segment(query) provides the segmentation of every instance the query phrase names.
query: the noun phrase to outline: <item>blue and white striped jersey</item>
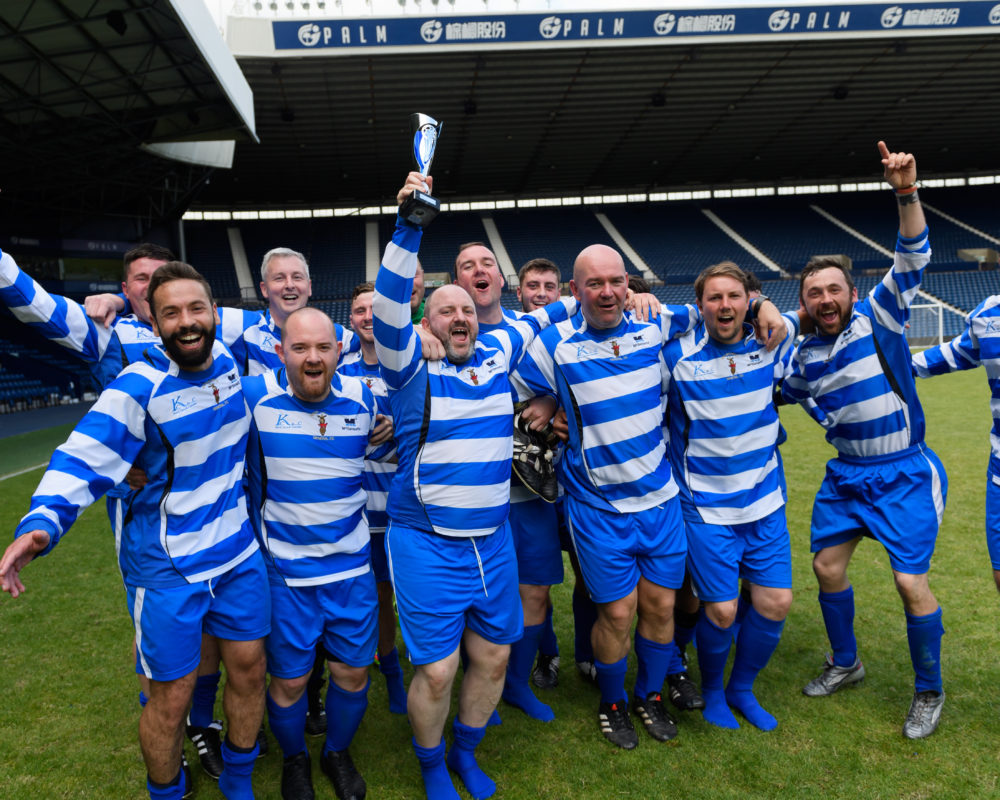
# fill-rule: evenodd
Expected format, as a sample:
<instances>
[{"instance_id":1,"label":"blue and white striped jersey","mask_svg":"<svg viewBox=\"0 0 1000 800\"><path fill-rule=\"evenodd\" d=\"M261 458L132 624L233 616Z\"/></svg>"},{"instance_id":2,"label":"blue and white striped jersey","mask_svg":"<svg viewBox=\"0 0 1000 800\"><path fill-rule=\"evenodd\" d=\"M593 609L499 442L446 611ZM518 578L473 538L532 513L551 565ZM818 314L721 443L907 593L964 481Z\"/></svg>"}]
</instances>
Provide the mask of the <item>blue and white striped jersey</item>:
<instances>
[{"instance_id":1,"label":"blue and white striped jersey","mask_svg":"<svg viewBox=\"0 0 1000 800\"><path fill-rule=\"evenodd\" d=\"M912 365L917 375L922 378L984 366L991 393L991 408L993 424L990 436L991 450L991 468L1000 475L1000 295L994 295L987 298L966 317L966 327L961 334L948 342L915 354L912 358Z\"/></svg>"},{"instance_id":2,"label":"blue and white striped jersey","mask_svg":"<svg viewBox=\"0 0 1000 800\"><path fill-rule=\"evenodd\" d=\"M368 436L374 424L375 399L361 380L334 374L329 397L315 404L293 397L283 371L272 376L256 376L243 378L244 393L252 415L247 463L251 520L263 549L272 579L293 587L325 584L365 574L370 570L369 527L364 511L366 499L362 478Z\"/></svg>"},{"instance_id":3,"label":"blue and white striped jersey","mask_svg":"<svg viewBox=\"0 0 1000 800\"><path fill-rule=\"evenodd\" d=\"M363 484L368 496L367 513L370 530L376 532L384 531L388 524L388 516L386 510L389 490L397 468L397 454L395 437L382 444L367 448ZM391 419L392 415L388 397L388 390L378 364L366 364L359 350L342 358L338 367L338 373L355 377L363 381L374 394L377 406L377 413Z\"/></svg>"},{"instance_id":4,"label":"blue and white striped jersey","mask_svg":"<svg viewBox=\"0 0 1000 800\"><path fill-rule=\"evenodd\" d=\"M118 483L133 464L145 471L149 481L132 495L117 546L121 570L127 585L154 588L207 580L231 569L259 549L249 522L242 484L249 422L236 365L223 345L215 342L212 367L200 373L182 371L158 345L147 350L145 359L128 366L105 390L68 439L56 451L31 501L30 510L17 527L16 536L40 528L52 536L48 550L55 546L83 510Z\"/></svg>"},{"instance_id":5,"label":"blue and white striped jersey","mask_svg":"<svg viewBox=\"0 0 1000 800\"><path fill-rule=\"evenodd\" d=\"M91 365L91 371L101 388L106 387L127 366L141 360L146 350L161 341L150 325L131 314L119 315L108 329L88 317L83 306L68 298L50 294L19 268L10 255L0 253L0 299L18 319L40 335L62 346ZM271 345L269 358L253 349L257 328L263 321L259 312L230 308L219 308L220 323L216 332L217 339L230 348L241 373L251 365L257 373L281 365ZM262 363L258 367L253 357Z\"/></svg>"},{"instance_id":6,"label":"blue and white striped jersey","mask_svg":"<svg viewBox=\"0 0 1000 800\"><path fill-rule=\"evenodd\" d=\"M706 524L733 525L759 520L785 505L777 448L780 426L773 400L774 389L781 381L798 333L798 314L785 314L787 333L780 345L771 352L757 342L751 326L746 325L746 337L740 342L726 345L711 338L703 322L688 334L665 344L664 357L668 399L669 438L668 449L683 503L697 512Z\"/></svg>"},{"instance_id":7,"label":"blue and white striped jersey","mask_svg":"<svg viewBox=\"0 0 1000 800\"><path fill-rule=\"evenodd\" d=\"M924 442L926 421L915 388L909 348L904 334L911 302L918 292L923 270L929 261L931 253L926 230L915 238L898 237L893 266L867 297L854 305L852 318L845 329L837 336L810 335L804 338L793 353L791 370L783 384L783 396L789 402L801 402L813 418L826 429L826 439L843 456L859 458L892 454Z\"/></svg>"},{"instance_id":8,"label":"blue and white striped jersey","mask_svg":"<svg viewBox=\"0 0 1000 800\"><path fill-rule=\"evenodd\" d=\"M631 513L654 507L675 496L678 490L666 456L662 419L662 344L688 331L701 319L696 306L664 306L657 320L644 323L626 312L615 329L593 329L583 317L556 325L544 331L532 344L512 379L521 395L552 394L567 411L570 438L557 468L560 481L568 494L595 507L619 513Z\"/></svg>"},{"instance_id":9,"label":"blue and white striped jersey","mask_svg":"<svg viewBox=\"0 0 1000 800\"><path fill-rule=\"evenodd\" d=\"M388 517L401 524L447 536L471 537L491 534L508 519L513 403L508 372L540 327L567 316L567 304L557 303L477 339L473 355L464 364L424 360L411 321L409 301L422 230L399 218L391 241L388 245L378 274L373 305L376 347L393 414L399 462L388 500ZM569 310L575 310L575 301L568 300Z\"/></svg>"}]
</instances>

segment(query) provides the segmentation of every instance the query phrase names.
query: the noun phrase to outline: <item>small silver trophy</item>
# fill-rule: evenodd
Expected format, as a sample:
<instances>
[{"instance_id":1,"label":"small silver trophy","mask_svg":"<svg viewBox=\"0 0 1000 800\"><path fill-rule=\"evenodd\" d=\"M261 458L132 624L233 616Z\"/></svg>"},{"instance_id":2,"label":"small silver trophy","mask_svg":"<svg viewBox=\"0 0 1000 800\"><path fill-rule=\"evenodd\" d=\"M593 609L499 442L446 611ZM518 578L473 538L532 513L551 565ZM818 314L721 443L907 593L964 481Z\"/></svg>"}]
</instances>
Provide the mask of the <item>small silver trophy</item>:
<instances>
[{"instance_id":1,"label":"small silver trophy","mask_svg":"<svg viewBox=\"0 0 1000 800\"><path fill-rule=\"evenodd\" d=\"M428 175L434 156L436 146L443 124L425 114L415 113L410 116L412 135L412 152L415 168L423 175ZM440 211L440 201L429 194L425 184L425 191L415 190L403 203L400 208L401 215L409 221L421 227L427 226Z\"/></svg>"}]
</instances>

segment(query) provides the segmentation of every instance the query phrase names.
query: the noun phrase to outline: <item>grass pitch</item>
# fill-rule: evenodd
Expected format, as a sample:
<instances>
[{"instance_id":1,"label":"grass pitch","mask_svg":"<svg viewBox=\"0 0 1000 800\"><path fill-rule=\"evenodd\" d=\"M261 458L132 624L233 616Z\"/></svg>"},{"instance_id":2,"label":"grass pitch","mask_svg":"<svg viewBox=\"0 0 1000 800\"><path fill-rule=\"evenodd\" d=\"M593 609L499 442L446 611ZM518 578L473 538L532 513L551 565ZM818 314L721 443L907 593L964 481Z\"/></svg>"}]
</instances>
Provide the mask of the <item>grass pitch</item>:
<instances>
[{"instance_id":1,"label":"grass pitch","mask_svg":"<svg viewBox=\"0 0 1000 800\"><path fill-rule=\"evenodd\" d=\"M913 689L903 615L885 552L873 541L862 542L851 565L857 605L856 631L869 676L861 686L827 698L807 699L799 689L818 672L827 646L807 547L811 502L832 451L819 428L798 407L781 410L790 440L782 447L789 488L788 520L792 538L795 599L778 651L755 685L759 699L780 720L778 730L765 734L745 724L738 732L708 726L697 713L681 715L679 739L665 746L640 733L640 748L628 753L607 745L596 730L597 691L579 679L573 667L569 586L553 590L564 667L559 688L539 695L553 706L557 720L544 725L501 703L502 727L491 729L478 751L480 763L499 784L498 798L734 798L963 798L1000 796L996 751L998 736L997 596L984 541L984 493L989 444L989 396L984 373L975 371L920 382L930 444L944 461L950 480L947 506L930 583L944 609L943 664L947 701L938 733L924 741L908 741L899 733ZM145 774L137 742L137 685L131 666L131 629L102 502L87 512L53 554L29 566L23 574L29 592L18 601L0 597L0 793L7 800L146 797ZM374 799L422 798L423 792L405 718L389 714L382 676L373 668L369 710L351 750ZM40 476L40 470L0 482L0 526L10 536ZM0 440L3 474L40 461L33 449L51 448L51 433ZM279 798L281 757L272 738L272 753L259 761L254 777L258 798ZM322 740L310 740L317 797L335 797L317 763ZM189 744L198 798L222 797L216 785L202 774Z\"/></svg>"}]
</instances>

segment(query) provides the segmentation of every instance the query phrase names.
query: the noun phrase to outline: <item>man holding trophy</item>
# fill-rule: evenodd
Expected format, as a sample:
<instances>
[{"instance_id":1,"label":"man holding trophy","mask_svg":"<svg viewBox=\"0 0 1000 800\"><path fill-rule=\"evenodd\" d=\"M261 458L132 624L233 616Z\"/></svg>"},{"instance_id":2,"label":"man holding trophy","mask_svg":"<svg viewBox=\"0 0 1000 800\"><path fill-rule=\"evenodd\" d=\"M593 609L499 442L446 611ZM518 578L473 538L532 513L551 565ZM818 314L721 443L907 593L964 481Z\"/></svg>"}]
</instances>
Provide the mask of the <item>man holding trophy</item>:
<instances>
[{"instance_id":1,"label":"man holding trophy","mask_svg":"<svg viewBox=\"0 0 1000 800\"><path fill-rule=\"evenodd\" d=\"M401 207L392 241L388 245L377 277L373 305L377 351L393 412L399 455L398 471L389 493L386 549L397 598L401 629L415 672L408 696L408 712L428 800L458 800L447 768L456 772L473 798L491 797L497 786L478 766L474 753L502 691L510 644L523 634L517 567L508 519L513 407L508 373L540 328L575 311L575 300L562 301L479 339L475 305L466 291L455 285L441 287L427 300L421 325L442 340L447 357L431 362L422 358L411 319L410 298L423 226L437 213L437 201L429 195L432 181L427 175L439 126L429 118L414 114L414 153L418 171L411 172L397 197ZM449 711L451 687L459 665L459 646L463 644L469 659L462 684L452 747L446 759L443 730Z\"/></svg>"}]
</instances>

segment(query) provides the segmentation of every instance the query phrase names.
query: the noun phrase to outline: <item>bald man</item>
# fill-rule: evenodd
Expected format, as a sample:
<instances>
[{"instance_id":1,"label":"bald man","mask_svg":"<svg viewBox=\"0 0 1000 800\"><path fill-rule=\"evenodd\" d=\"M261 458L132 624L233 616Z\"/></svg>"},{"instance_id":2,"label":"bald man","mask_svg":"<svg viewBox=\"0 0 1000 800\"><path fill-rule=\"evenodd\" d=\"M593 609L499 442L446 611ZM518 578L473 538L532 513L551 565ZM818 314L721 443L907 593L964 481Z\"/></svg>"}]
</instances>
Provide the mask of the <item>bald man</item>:
<instances>
[{"instance_id":1,"label":"bald man","mask_svg":"<svg viewBox=\"0 0 1000 800\"><path fill-rule=\"evenodd\" d=\"M581 308L583 318L551 326L533 342L514 379L519 391L553 395L568 412L569 442L559 465L559 479L566 491L565 513L587 586L599 612L592 634L601 699L598 711L599 729L610 742L624 749L635 749L639 740L628 713L630 706L652 738L664 742L677 736L676 724L663 705L660 694L672 653L674 592L683 582L686 544L675 482L668 462L662 430L661 385L661 348L665 342L692 329L701 318L696 306L665 306L655 322L645 322L624 311L629 281L622 257L615 249L595 243L578 254L570 287ZM631 625L637 615L635 645L638 667L631 703L625 695L625 680Z\"/></svg>"},{"instance_id":2,"label":"bald man","mask_svg":"<svg viewBox=\"0 0 1000 800\"><path fill-rule=\"evenodd\" d=\"M376 351L388 389L398 448L398 471L389 493L386 548L395 590L402 634L415 672L408 695L408 710L427 797L431 800L458 800L447 768L456 772L473 798L490 797L497 786L478 766L474 753L501 694L510 644L522 636L522 619L516 562L508 518L513 406L508 373L536 333L548 322L566 318L577 306L573 300L554 304L506 327L480 337L475 300L459 285L440 287L427 300L421 326L441 340L447 357L437 362L422 358L411 320L410 299L422 230L400 217L376 279L374 302ZM463 643L469 658L460 693L459 709L453 725L454 741L446 762L443 729L449 712L451 689L459 662L459 645ZM426 185L424 176L411 172L397 200Z\"/></svg>"},{"instance_id":3,"label":"bald man","mask_svg":"<svg viewBox=\"0 0 1000 800\"><path fill-rule=\"evenodd\" d=\"M308 800L313 797L310 758L304 739L308 703L305 692L319 641L326 650L332 679L326 696L327 732L320 763L341 800L364 798L366 785L347 750L367 707L368 673L377 641L377 593L371 568L368 524L364 511L367 498L362 481L366 451L377 413L374 395L361 379L335 373L341 348L332 320L319 309L301 308L288 315L276 351L285 367L273 373L243 379L244 391L252 415L248 461L251 520L265 555L272 598L272 632L267 642L268 670L272 675L266 699L270 726L283 752L282 800Z\"/></svg>"}]
</instances>

